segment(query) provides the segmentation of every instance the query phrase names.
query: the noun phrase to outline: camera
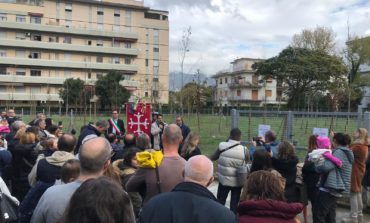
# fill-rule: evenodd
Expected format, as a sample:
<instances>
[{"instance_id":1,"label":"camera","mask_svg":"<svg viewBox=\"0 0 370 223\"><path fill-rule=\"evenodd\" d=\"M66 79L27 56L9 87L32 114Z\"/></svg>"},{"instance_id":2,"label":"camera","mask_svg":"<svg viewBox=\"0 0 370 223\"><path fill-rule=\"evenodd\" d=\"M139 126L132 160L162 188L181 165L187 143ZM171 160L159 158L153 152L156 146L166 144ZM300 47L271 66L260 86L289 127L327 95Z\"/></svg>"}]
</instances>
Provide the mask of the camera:
<instances>
[{"instance_id":1,"label":"camera","mask_svg":"<svg viewBox=\"0 0 370 223\"><path fill-rule=\"evenodd\" d=\"M263 146L264 144L263 140L262 142L262 137L253 137L252 140L255 141L257 146Z\"/></svg>"}]
</instances>

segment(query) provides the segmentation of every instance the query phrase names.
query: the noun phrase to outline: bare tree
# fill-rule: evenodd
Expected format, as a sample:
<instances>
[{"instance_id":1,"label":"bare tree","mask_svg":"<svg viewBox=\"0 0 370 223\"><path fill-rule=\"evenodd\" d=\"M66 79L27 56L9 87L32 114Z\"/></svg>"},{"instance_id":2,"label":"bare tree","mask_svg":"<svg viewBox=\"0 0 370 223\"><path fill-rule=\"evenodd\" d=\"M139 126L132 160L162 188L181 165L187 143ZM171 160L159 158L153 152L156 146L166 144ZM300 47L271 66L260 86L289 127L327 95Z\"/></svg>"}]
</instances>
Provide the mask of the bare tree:
<instances>
[{"instance_id":1,"label":"bare tree","mask_svg":"<svg viewBox=\"0 0 370 223\"><path fill-rule=\"evenodd\" d=\"M181 88L185 87L184 86L184 63L186 58L186 54L189 52L191 31L191 26L190 26L184 30L182 36L180 43L179 54L180 52L180 57L181 75ZM182 103L180 104L181 108L181 113L183 116L183 107ZM181 97L180 101L182 102L182 94Z\"/></svg>"},{"instance_id":2,"label":"bare tree","mask_svg":"<svg viewBox=\"0 0 370 223\"><path fill-rule=\"evenodd\" d=\"M334 53L336 44L335 43L335 34L331 28L320 26L318 26L314 29L303 29L299 34L295 34L292 39L291 46L299 48L307 48L307 49L323 51L330 54Z\"/></svg>"}]
</instances>

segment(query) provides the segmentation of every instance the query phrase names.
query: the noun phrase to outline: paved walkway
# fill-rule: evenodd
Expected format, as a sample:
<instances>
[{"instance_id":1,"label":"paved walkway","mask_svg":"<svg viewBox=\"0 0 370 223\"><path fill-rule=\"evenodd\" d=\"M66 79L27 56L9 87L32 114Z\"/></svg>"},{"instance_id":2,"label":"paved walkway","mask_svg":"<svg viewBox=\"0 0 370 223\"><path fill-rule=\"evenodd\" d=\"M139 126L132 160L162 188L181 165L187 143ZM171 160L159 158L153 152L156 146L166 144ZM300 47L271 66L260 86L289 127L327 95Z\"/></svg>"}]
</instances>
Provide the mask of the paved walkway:
<instances>
[{"instance_id":1,"label":"paved walkway","mask_svg":"<svg viewBox=\"0 0 370 223\"><path fill-rule=\"evenodd\" d=\"M337 210L336 217L336 222L339 223L344 222L341 220L349 216L349 209L338 207ZM217 192L218 183L219 182L215 181L207 188L216 196ZM370 223L370 215L366 214L365 213L363 218L358 220L359 221L352 221L350 222L361 223ZM312 217L311 206L309 206L308 209L308 222L306 223L312 223ZM303 214L301 214L298 216L302 223L304 223L303 218ZM226 203L226 206L229 207L230 197L231 196L229 196Z\"/></svg>"}]
</instances>

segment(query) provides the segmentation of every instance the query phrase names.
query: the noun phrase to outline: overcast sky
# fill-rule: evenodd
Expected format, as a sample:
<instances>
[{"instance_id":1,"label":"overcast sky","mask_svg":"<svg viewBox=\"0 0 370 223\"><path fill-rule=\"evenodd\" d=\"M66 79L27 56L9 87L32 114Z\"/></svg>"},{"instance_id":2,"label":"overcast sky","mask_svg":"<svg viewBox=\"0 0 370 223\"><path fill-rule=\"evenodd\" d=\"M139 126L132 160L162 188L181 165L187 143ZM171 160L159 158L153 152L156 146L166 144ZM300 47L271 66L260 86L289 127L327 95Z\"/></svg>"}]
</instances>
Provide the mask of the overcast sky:
<instances>
[{"instance_id":1,"label":"overcast sky","mask_svg":"<svg viewBox=\"0 0 370 223\"><path fill-rule=\"evenodd\" d=\"M351 33L361 36L370 35L370 0L146 0L144 4L155 9L165 10L169 11L170 37L170 71L180 71L179 46L183 30L190 26L192 30L189 55L186 57L184 73L195 73L197 69L208 75L212 75L221 70L229 69L231 61L239 57L267 58L277 55L280 51L289 45L292 36L305 28L315 28L317 25L331 27L336 34L336 40L338 48L342 48L347 37L347 20L349 20Z\"/></svg>"}]
</instances>

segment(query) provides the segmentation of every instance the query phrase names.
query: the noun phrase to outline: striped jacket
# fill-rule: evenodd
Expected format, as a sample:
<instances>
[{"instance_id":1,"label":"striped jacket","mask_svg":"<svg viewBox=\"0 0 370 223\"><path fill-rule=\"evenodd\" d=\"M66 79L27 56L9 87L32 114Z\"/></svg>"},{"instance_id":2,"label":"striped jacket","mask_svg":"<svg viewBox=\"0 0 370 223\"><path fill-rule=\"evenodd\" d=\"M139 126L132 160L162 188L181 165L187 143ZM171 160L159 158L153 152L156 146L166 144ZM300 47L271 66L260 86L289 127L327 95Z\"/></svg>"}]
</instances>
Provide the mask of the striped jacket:
<instances>
[{"instance_id":1,"label":"striped jacket","mask_svg":"<svg viewBox=\"0 0 370 223\"><path fill-rule=\"evenodd\" d=\"M336 167L334 163L329 160L325 160L322 165L316 166L316 172L323 174L320 181L320 187L330 190L334 190L335 192L339 192L343 194L349 194L351 185L351 179L352 165L354 158L353 152L346 147L337 147L332 152L333 155L343 161L343 167Z\"/></svg>"}]
</instances>

